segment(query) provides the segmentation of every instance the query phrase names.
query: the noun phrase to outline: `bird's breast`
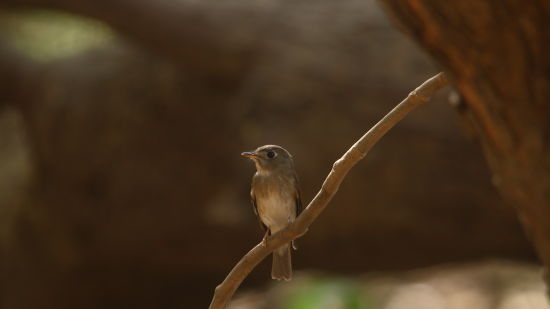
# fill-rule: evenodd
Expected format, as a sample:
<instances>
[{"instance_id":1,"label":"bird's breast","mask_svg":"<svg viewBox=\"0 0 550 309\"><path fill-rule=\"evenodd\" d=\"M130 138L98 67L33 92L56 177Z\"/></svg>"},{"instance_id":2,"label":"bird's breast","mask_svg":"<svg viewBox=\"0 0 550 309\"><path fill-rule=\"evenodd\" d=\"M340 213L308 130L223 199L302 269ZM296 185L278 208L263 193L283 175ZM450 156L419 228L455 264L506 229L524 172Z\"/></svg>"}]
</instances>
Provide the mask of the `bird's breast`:
<instances>
[{"instance_id":1,"label":"bird's breast","mask_svg":"<svg viewBox=\"0 0 550 309\"><path fill-rule=\"evenodd\" d=\"M285 227L296 218L296 211L295 188L293 183L291 182L280 179L275 179L275 181L271 181L265 179L256 183L255 192L258 214L262 222L274 233Z\"/></svg>"},{"instance_id":2,"label":"bird's breast","mask_svg":"<svg viewBox=\"0 0 550 309\"><path fill-rule=\"evenodd\" d=\"M274 194L264 198L257 200L258 208L258 213L263 223L274 233L285 227L296 218L295 202L294 199L290 196Z\"/></svg>"}]
</instances>

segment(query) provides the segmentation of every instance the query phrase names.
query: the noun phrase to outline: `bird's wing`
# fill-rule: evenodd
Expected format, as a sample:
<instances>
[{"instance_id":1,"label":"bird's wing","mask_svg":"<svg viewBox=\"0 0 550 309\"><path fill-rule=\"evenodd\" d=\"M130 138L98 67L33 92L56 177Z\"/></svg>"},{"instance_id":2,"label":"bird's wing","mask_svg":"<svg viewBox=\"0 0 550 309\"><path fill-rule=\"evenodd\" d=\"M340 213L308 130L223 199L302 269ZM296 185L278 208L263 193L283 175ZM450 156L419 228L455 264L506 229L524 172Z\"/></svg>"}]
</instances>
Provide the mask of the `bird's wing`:
<instances>
[{"instance_id":1,"label":"bird's wing","mask_svg":"<svg viewBox=\"0 0 550 309\"><path fill-rule=\"evenodd\" d=\"M267 226L264 225L260 218L258 211L255 194L253 188L250 193L251 195L251 199L253 207L254 214L255 214L264 232L267 231Z\"/></svg>"},{"instance_id":2,"label":"bird's wing","mask_svg":"<svg viewBox=\"0 0 550 309\"><path fill-rule=\"evenodd\" d=\"M295 195L296 213L296 217L298 217L303 210L303 206L301 200L300 188L299 183L298 177L295 174Z\"/></svg>"},{"instance_id":3,"label":"bird's wing","mask_svg":"<svg viewBox=\"0 0 550 309\"><path fill-rule=\"evenodd\" d=\"M298 217L303 210L303 206L301 201L301 197L299 185L299 181L297 175L294 176L295 186L295 201L296 213L296 217ZM299 249L298 248L297 239L292 240L292 248L295 250Z\"/></svg>"}]
</instances>

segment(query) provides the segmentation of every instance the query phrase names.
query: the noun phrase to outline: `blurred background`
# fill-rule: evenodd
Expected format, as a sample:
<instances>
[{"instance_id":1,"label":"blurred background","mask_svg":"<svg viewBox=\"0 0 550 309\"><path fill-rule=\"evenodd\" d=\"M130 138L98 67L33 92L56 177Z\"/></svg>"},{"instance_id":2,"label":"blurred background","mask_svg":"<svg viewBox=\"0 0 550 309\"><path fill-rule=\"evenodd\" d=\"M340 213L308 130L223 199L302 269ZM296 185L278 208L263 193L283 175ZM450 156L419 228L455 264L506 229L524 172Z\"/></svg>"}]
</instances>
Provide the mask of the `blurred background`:
<instances>
[{"instance_id":1,"label":"blurred background","mask_svg":"<svg viewBox=\"0 0 550 309\"><path fill-rule=\"evenodd\" d=\"M214 290L237 261L263 237L248 198L253 165L238 154L264 144L281 144L293 154L301 180L303 202L308 204L337 158L408 93L439 70L422 51L396 29L376 3L370 0L194 1L0 0L0 308L206 308ZM269 258L253 271L236 295L230 309L499 308L548 308L536 258L512 212L497 194L479 148L461 124L456 96L447 89L398 124L349 174L331 204L300 241L300 249L294 255L295 280L288 283L271 282Z\"/></svg>"}]
</instances>

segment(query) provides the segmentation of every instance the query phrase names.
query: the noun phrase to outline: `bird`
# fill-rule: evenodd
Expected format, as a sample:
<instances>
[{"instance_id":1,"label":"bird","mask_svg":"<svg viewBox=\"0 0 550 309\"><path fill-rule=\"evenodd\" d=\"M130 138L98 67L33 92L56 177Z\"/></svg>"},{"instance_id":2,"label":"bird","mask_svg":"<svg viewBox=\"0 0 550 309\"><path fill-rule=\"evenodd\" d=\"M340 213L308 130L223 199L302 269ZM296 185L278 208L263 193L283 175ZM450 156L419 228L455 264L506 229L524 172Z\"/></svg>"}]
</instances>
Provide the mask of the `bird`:
<instances>
[{"instance_id":1,"label":"bird","mask_svg":"<svg viewBox=\"0 0 550 309\"><path fill-rule=\"evenodd\" d=\"M252 151L240 153L255 163L256 172L252 178L251 189L250 193L254 212L265 232L262 242L265 246L269 236L283 229L295 220L302 210L302 206L298 178L294 165L293 159L290 153L282 147L277 145L264 145ZM271 278L277 280L291 281L292 277L291 246L296 250L294 241L281 246L273 252Z\"/></svg>"}]
</instances>

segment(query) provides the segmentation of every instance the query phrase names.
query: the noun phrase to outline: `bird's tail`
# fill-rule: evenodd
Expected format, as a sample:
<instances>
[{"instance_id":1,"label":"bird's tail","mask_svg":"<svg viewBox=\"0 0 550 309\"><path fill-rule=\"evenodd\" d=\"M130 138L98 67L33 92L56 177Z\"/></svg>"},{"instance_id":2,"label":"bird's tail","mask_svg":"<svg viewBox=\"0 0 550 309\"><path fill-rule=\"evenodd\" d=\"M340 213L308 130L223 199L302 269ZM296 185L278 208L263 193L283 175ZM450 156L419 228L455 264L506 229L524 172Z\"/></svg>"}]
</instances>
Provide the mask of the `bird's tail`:
<instances>
[{"instance_id":1,"label":"bird's tail","mask_svg":"<svg viewBox=\"0 0 550 309\"><path fill-rule=\"evenodd\" d=\"M271 272L272 279L289 281L292 277L292 272L291 255L290 244L286 244L279 248L273 252L273 256L272 273Z\"/></svg>"}]
</instances>

